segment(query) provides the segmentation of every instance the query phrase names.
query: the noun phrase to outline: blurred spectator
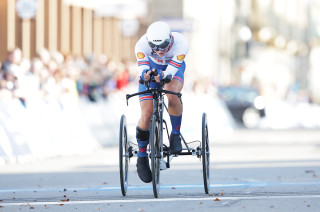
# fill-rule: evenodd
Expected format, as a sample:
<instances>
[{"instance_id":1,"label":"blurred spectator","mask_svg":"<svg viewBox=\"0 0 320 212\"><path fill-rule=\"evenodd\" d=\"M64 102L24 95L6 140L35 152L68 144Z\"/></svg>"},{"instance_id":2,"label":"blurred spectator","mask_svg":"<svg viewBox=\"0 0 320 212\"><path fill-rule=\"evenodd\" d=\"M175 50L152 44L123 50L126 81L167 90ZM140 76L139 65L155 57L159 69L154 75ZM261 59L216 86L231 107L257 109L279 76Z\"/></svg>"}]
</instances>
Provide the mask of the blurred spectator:
<instances>
[{"instance_id":1,"label":"blurred spectator","mask_svg":"<svg viewBox=\"0 0 320 212\"><path fill-rule=\"evenodd\" d=\"M17 85L17 76L19 76L23 73L22 72L20 65L22 58L22 53L20 49L18 48L12 49L14 50L9 51L6 59L3 63L1 67L1 71L4 79L8 82L10 82L8 86L8 87L10 90L15 88Z\"/></svg>"},{"instance_id":2,"label":"blurred spectator","mask_svg":"<svg viewBox=\"0 0 320 212\"><path fill-rule=\"evenodd\" d=\"M40 78L42 70L44 69L42 61L38 58L34 58L31 63L30 69L28 73L27 71L26 78L26 82L28 93L28 98L35 98L39 97L40 93L41 84L41 80Z\"/></svg>"},{"instance_id":3,"label":"blurred spectator","mask_svg":"<svg viewBox=\"0 0 320 212\"><path fill-rule=\"evenodd\" d=\"M9 52L6 60L1 64L0 85L0 99L11 97L20 99L24 106L27 106L29 101L40 98L48 102L57 101L63 106L76 103L79 96L83 96L93 103L103 99L107 100L109 95L118 90L125 89L136 75L136 64L129 61L121 62L117 62L109 58L105 55L101 55L97 58L93 53L85 58L86 59L68 54L63 55L59 52L55 51L50 53L47 49L41 49L31 61L22 58L22 54L21 49L16 48Z\"/></svg>"},{"instance_id":4,"label":"blurred spectator","mask_svg":"<svg viewBox=\"0 0 320 212\"><path fill-rule=\"evenodd\" d=\"M23 105L25 105L25 99L23 91L23 89L19 89L19 85L23 84L24 80L23 79L25 73L23 68L27 68L27 62L21 64L22 60L22 53L20 48L16 48L10 51L9 51L6 59L3 63L1 67L2 77L2 89L5 89L4 93L7 93L7 91L11 91L11 95L5 95L6 97L13 96L17 97L20 100Z\"/></svg>"},{"instance_id":5,"label":"blurred spectator","mask_svg":"<svg viewBox=\"0 0 320 212\"><path fill-rule=\"evenodd\" d=\"M19 68L20 62L21 64L22 57L22 53L20 48L15 48L15 49L8 51L8 54L6 59L3 63L1 67L1 70L7 71L10 67L13 67L12 70Z\"/></svg>"},{"instance_id":6,"label":"blurred spectator","mask_svg":"<svg viewBox=\"0 0 320 212\"><path fill-rule=\"evenodd\" d=\"M117 89L121 90L121 89L126 87L128 85L129 81L129 70L125 66L123 63L119 65L116 72L117 74L116 81Z\"/></svg>"}]
</instances>

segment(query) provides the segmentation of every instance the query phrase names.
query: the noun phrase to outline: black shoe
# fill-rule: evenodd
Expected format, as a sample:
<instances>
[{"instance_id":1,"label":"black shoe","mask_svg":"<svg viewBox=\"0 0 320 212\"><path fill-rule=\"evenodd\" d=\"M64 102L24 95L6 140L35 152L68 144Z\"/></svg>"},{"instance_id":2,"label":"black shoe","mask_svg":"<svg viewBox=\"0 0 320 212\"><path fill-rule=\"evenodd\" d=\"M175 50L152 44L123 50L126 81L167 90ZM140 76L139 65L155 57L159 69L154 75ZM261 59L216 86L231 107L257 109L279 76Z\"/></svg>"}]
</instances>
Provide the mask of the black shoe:
<instances>
[{"instance_id":1,"label":"black shoe","mask_svg":"<svg viewBox=\"0 0 320 212\"><path fill-rule=\"evenodd\" d=\"M149 160L148 157L138 157L137 160L137 165L136 163L138 175L141 180L146 183L148 183L152 181L152 175L149 164Z\"/></svg>"},{"instance_id":2,"label":"black shoe","mask_svg":"<svg viewBox=\"0 0 320 212\"><path fill-rule=\"evenodd\" d=\"M170 137L170 145L169 150L171 154L177 154L181 153L182 149L181 140L181 138L179 134L171 134Z\"/></svg>"}]
</instances>

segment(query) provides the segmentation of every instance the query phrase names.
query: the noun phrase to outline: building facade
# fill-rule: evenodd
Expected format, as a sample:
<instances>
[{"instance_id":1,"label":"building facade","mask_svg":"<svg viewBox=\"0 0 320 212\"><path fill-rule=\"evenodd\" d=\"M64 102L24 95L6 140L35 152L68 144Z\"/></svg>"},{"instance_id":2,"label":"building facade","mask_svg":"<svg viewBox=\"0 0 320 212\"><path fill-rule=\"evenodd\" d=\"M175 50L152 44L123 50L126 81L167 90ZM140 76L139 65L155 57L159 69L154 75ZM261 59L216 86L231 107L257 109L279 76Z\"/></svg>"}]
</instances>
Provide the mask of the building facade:
<instances>
[{"instance_id":1,"label":"building facade","mask_svg":"<svg viewBox=\"0 0 320 212\"><path fill-rule=\"evenodd\" d=\"M45 48L51 52L58 51L64 54L71 54L77 56L85 56L92 53L96 55L104 54L117 61L134 59L134 45L140 34L132 36L124 36L120 27L122 19L114 17L105 17L96 15L93 9L79 5L75 5L65 0L36 0L37 8L34 18L23 18L19 17L15 7L18 0L1 0L0 3L0 62L6 58L7 52L14 48L18 47L22 49L23 57L29 59L35 56L40 49Z\"/></svg>"}]
</instances>

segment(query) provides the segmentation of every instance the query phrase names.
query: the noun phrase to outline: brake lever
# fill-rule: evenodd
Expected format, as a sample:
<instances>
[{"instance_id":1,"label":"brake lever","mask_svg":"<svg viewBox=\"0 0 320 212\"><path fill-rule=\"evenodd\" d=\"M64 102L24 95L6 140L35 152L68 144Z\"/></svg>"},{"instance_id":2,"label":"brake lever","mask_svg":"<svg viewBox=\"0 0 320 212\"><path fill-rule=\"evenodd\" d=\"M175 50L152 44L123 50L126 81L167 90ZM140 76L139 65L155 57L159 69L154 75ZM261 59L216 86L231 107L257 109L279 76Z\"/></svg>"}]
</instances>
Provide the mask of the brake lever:
<instances>
[{"instance_id":1,"label":"brake lever","mask_svg":"<svg viewBox=\"0 0 320 212\"><path fill-rule=\"evenodd\" d=\"M128 107L128 100L130 97L130 95L128 94L126 94L126 103Z\"/></svg>"},{"instance_id":2,"label":"brake lever","mask_svg":"<svg viewBox=\"0 0 320 212\"><path fill-rule=\"evenodd\" d=\"M150 84L148 80L147 82L146 80L145 85L147 88L148 91L150 88Z\"/></svg>"}]
</instances>

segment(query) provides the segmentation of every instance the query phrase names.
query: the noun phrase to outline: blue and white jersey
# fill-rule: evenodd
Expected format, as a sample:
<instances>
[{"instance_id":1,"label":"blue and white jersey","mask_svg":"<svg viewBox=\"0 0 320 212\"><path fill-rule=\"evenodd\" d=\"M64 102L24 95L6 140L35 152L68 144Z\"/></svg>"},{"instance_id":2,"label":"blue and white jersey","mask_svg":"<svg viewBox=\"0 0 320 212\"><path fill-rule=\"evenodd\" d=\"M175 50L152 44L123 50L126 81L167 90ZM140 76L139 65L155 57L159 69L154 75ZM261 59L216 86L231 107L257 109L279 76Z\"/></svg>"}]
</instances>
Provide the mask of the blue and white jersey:
<instances>
[{"instance_id":1,"label":"blue and white jersey","mask_svg":"<svg viewBox=\"0 0 320 212\"><path fill-rule=\"evenodd\" d=\"M186 38L180 33L176 32L172 32L172 41L171 45L168 50L162 58L157 53L152 50L147 41L146 34L141 37L136 44L135 48L135 52L137 60L139 73L140 77L144 70L150 70L150 60L156 64L159 65L167 66L163 73L165 77L170 74L174 76L180 67L184 60L188 52L189 47Z\"/></svg>"}]
</instances>

